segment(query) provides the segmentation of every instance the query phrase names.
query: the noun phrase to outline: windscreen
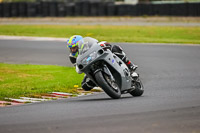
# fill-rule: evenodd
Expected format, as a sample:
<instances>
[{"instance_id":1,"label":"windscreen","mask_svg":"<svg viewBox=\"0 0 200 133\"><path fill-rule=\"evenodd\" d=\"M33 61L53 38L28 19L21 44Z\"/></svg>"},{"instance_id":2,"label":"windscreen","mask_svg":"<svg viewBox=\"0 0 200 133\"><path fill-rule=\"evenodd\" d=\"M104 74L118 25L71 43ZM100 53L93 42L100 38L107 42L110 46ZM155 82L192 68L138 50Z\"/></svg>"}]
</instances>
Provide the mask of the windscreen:
<instances>
[{"instance_id":1,"label":"windscreen","mask_svg":"<svg viewBox=\"0 0 200 133\"><path fill-rule=\"evenodd\" d=\"M79 45L79 54L81 55L88 51L92 46L97 44L97 41L92 39L87 39L83 41L80 41L78 47Z\"/></svg>"}]
</instances>

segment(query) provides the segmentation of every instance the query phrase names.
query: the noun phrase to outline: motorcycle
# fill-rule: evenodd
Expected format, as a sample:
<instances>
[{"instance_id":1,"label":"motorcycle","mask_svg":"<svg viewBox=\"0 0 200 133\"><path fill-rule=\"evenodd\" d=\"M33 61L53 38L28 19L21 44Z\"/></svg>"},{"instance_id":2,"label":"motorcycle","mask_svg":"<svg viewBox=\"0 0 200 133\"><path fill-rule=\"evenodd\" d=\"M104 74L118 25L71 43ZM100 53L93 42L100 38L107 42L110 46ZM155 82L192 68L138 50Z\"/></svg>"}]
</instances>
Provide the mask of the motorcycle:
<instances>
[{"instance_id":1,"label":"motorcycle","mask_svg":"<svg viewBox=\"0 0 200 133\"><path fill-rule=\"evenodd\" d=\"M126 64L117 56L113 53L106 47L101 47L98 43L94 41L86 42L82 44L79 44L79 55L77 58L77 66L80 71L84 72L87 76L91 80L98 86L103 89L105 93L114 99L118 99L122 96L120 95L123 94L129 93L133 96L140 96L144 93L144 88L139 76L140 75L135 72L131 73Z\"/></svg>"}]
</instances>

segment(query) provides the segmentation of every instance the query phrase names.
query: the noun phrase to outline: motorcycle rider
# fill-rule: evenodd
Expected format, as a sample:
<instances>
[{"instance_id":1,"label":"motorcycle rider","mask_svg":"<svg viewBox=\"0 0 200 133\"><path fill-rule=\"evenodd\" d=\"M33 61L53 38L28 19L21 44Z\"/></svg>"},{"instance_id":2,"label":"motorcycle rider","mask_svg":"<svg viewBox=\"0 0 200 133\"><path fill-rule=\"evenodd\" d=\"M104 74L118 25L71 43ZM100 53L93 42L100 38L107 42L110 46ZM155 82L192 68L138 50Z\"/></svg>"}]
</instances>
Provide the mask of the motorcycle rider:
<instances>
[{"instance_id":1,"label":"motorcycle rider","mask_svg":"<svg viewBox=\"0 0 200 133\"><path fill-rule=\"evenodd\" d=\"M79 43L80 41L85 42L95 41L96 42L102 47L105 47L109 49L123 61L127 66L131 72L133 72L137 69L137 65L135 65L128 59L126 55L123 51L121 47L116 45L111 45L111 44L106 42L106 41L99 42L99 41L93 38L89 37L83 37L79 35L72 35L67 41L67 46L70 50L70 53L69 58L71 62L76 68L77 73L82 73L78 68L76 65L76 58L77 58L79 53L78 48ZM86 91L88 91L95 87L96 85L85 75L83 80L81 84L83 89Z\"/></svg>"}]
</instances>

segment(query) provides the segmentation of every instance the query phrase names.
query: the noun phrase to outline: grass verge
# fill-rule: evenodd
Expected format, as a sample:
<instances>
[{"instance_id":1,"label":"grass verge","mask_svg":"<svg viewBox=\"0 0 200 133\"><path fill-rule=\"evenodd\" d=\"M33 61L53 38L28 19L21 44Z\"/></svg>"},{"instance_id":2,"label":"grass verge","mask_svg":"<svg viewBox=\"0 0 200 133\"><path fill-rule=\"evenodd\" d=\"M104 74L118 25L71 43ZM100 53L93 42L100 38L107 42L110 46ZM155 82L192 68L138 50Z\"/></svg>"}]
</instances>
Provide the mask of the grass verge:
<instances>
[{"instance_id":1,"label":"grass verge","mask_svg":"<svg viewBox=\"0 0 200 133\"><path fill-rule=\"evenodd\" d=\"M21 65L17 64L8 64L0 63L0 100L4 100L5 97L13 98L17 98L21 96L28 96L51 92L56 91L73 93L77 93L77 91L75 87L74 89L74 85L79 85L80 87L80 84L83 78L83 75L80 75L76 73L74 68L70 67L57 66L45 65L33 65L25 64Z\"/></svg>"},{"instance_id":2,"label":"grass verge","mask_svg":"<svg viewBox=\"0 0 200 133\"><path fill-rule=\"evenodd\" d=\"M129 42L152 43L183 43L200 44L200 27L191 27L159 26L108 26L100 25L88 26L74 25L70 26L58 25L0 25L0 35L10 35L23 36L56 37L69 37L75 34L78 34L84 36L90 36L98 39L99 40L106 40L110 42Z\"/></svg>"}]
</instances>

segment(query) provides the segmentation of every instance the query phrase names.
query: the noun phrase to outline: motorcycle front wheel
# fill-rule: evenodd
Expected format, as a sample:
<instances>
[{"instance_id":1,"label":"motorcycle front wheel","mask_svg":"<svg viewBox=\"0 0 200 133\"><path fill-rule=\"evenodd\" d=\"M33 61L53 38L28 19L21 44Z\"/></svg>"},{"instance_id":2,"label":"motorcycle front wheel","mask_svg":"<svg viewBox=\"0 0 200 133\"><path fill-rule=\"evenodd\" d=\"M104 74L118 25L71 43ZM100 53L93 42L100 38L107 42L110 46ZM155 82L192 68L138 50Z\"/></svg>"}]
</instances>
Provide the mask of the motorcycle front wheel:
<instances>
[{"instance_id":1,"label":"motorcycle front wheel","mask_svg":"<svg viewBox=\"0 0 200 133\"><path fill-rule=\"evenodd\" d=\"M121 96L121 91L118 85L113 80L112 82L109 76L105 74L100 71L96 73L95 76L97 82L99 86L100 87L104 90L106 94L110 96L111 98L115 99L119 99Z\"/></svg>"}]
</instances>

